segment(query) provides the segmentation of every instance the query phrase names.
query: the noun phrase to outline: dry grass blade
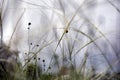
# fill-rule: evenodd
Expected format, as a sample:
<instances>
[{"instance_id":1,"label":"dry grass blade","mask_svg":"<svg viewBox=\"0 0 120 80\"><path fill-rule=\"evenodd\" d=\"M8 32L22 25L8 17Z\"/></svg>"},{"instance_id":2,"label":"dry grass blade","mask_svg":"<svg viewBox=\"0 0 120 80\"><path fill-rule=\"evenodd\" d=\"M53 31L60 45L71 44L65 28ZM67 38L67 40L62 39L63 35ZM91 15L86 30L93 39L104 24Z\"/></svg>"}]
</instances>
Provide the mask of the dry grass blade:
<instances>
[{"instance_id":1,"label":"dry grass blade","mask_svg":"<svg viewBox=\"0 0 120 80\"><path fill-rule=\"evenodd\" d=\"M119 61L120 64L120 60L118 55L119 55L115 50L110 41L101 30L99 30L97 26L92 23L88 18L85 18L87 22L89 22L92 26L94 28L104 37L109 44L113 50L116 56Z\"/></svg>"},{"instance_id":2,"label":"dry grass blade","mask_svg":"<svg viewBox=\"0 0 120 80\"><path fill-rule=\"evenodd\" d=\"M59 0L60 5L63 13L65 14L65 10L63 5L61 1L62 0Z\"/></svg>"},{"instance_id":3,"label":"dry grass blade","mask_svg":"<svg viewBox=\"0 0 120 80\"><path fill-rule=\"evenodd\" d=\"M72 22L77 14L79 10L84 4L86 1L86 0L79 6L79 7L74 14L66 26L66 28L65 28L63 33L59 41L58 42L57 47L56 45L55 52L57 48L60 43L66 32L66 30L67 32Z\"/></svg>"},{"instance_id":4,"label":"dry grass blade","mask_svg":"<svg viewBox=\"0 0 120 80\"><path fill-rule=\"evenodd\" d=\"M103 77L104 77L106 73L110 68L110 66L108 66L108 68L102 73L97 75L92 79L95 80L99 80ZM115 65L119 63L119 61L115 61L110 65ZM114 73L115 73L115 72L114 71Z\"/></svg>"},{"instance_id":5,"label":"dry grass blade","mask_svg":"<svg viewBox=\"0 0 120 80\"><path fill-rule=\"evenodd\" d=\"M17 26L22 18L25 12L25 8L22 14L19 18L16 24L11 36L9 42L8 46L10 47L13 36L17 28Z\"/></svg>"},{"instance_id":6,"label":"dry grass blade","mask_svg":"<svg viewBox=\"0 0 120 80\"><path fill-rule=\"evenodd\" d=\"M115 54L119 61L120 63L120 60L118 54L115 50L110 41L105 35L98 27L98 25L97 27L94 23L90 22L92 21L88 19L85 15L86 14L82 14L83 17L85 21L92 25L91 27L95 28L96 30L97 31L104 37L109 44L113 50ZM79 16L80 16L80 15L79 14Z\"/></svg>"},{"instance_id":7,"label":"dry grass blade","mask_svg":"<svg viewBox=\"0 0 120 80\"><path fill-rule=\"evenodd\" d=\"M120 9L119 9L109 0L105 0L109 3L120 13Z\"/></svg>"},{"instance_id":8,"label":"dry grass blade","mask_svg":"<svg viewBox=\"0 0 120 80\"><path fill-rule=\"evenodd\" d=\"M97 38L93 39L93 40L88 42L84 45L77 51L76 52L74 55L74 56L78 54L81 50L94 42L99 39L103 37L104 36L98 36ZM80 31L78 29L72 28L73 30L74 31L78 33ZM105 35L112 33L110 31L109 33L105 33ZM73 40L77 41L77 39L75 39Z\"/></svg>"},{"instance_id":9,"label":"dry grass blade","mask_svg":"<svg viewBox=\"0 0 120 80\"><path fill-rule=\"evenodd\" d=\"M68 45L69 51L69 53L72 57L73 50L75 46L76 40L77 39L72 39L74 40L72 45ZM83 20L83 23L79 26L78 30L79 29L83 26L85 22ZM77 38L79 33L77 31L75 37L76 38ZM72 46L71 48L70 50L70 46ZM69 42L69 44L70 44L70 43Z\"/></svg>"},{"instance_id":10,"label":"dry grass blade","mask_svg":"<svg viewBox=\"0 0 120 80\"><path fill-rule=\"evenodd\" d=\"M82 63L81 62L80 67L79 74L83 73L82 72L82 69L86 68L85 67L86 62L88 58L88 54L87 50L86 50ZM84 72L84 71L83 70L83 72Z\"/></svg>"},{"instance_id":11,"label":"dry grass blade","mask_svg":"<svg viewBox=\"0 0 120 80\"><path fill-rule=\"evenodd\" d=\"M52 9L52 7L48 6L44 6L37 4L26 1L22 0L18 0L21 1L27 4L31 5L42 8L43 9Z\"/></svg>"},{"instance_id":12,"label":"dry grass blade","mask_svg":"<svg viewBox=\"0 0 120 80\"><path fill-rule=\"evenodd\" d=\"M94 41L92 38L85 33L79 30L77 30L78 32L85 36L92 41L94 45L98 48L104 58L107 62L111 69L115 72L114 69L109 61L102 50L101 49Z\"/></svg>"}]
</instances>

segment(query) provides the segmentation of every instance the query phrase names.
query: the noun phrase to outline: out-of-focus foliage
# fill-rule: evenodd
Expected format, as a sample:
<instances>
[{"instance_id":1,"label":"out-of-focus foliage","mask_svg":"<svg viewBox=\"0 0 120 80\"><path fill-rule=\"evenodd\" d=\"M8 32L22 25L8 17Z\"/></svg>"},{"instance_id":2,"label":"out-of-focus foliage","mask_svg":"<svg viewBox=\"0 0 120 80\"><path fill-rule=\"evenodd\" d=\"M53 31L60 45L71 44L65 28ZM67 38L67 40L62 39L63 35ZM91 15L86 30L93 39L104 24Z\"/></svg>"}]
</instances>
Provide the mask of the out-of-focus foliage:
<instances>
[{"instance_id":1,"label":"out-of-focus foliage","mask_svg":"<svg viewBox=\"0 0 120 80\"><path fill-rule=\"evenodd\" d=\"M18 56L22 66L19 66L13 79L18 79L24 80L29 79L34 80L55 80L78 80L76 79L85 80L100 80L105 79L120 78L116 75L119 75L120 67L119 69L120 63L120 45L119 47L120 35L119 22L117 21L120 17L120 11L118 3L120 2L119 0L114 0L116 1L110 0L28 0L0 0L0 8L1 18L0 23L1 23L0 27L2 27L4 31L1 31L1 41L2 39L10 50L6 50L0 53L0 56L4 56L8 59L7 53L11 53L11 50L15 50L19 52ZM10 54L10 58L12 59L13 54ZM23 76L20 79L19 76ZM3 33L3 40L2 38ZM109 73L109 75L106 74Z\"/></svg>"}]
</instances>

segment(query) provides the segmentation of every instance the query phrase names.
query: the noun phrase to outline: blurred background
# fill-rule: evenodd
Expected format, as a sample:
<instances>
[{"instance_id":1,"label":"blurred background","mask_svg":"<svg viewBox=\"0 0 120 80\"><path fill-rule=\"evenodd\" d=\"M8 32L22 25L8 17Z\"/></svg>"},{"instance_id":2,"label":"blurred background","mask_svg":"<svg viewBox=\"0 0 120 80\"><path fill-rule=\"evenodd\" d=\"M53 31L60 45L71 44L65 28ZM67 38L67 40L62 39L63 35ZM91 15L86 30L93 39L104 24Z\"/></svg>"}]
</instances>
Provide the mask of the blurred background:
<instances>
[{"instance_id":1,"label":"blurred background","mask_svg":"<svg viewBox=\"0 0 120 80\"><path fill-rule=\"evenodd\" d=\"M70 67L71 65L79 72L82 66L81 66L85 61L86 65L86 68L85 66L86 71L93 70L96 72L94 73L108 72L112 73L113 72L120 72L120 67L119 69L120 63L120 21L119 23L120 17L120 0L28 0L0 0L0 8L1 20L3 31L3 41L6 45L10 47L11 50L18 50L19 52L19 59L23 66L26 62L25 63L26 58L30 58L32 63L32 56L36 55L36 58L41 59L37 61L38 65L42 67L45 67L43 71L45 73L48 69L50 65L51 67L51 72L58 72L61 67L63 66Z\"/></svg>"}]
</instances>

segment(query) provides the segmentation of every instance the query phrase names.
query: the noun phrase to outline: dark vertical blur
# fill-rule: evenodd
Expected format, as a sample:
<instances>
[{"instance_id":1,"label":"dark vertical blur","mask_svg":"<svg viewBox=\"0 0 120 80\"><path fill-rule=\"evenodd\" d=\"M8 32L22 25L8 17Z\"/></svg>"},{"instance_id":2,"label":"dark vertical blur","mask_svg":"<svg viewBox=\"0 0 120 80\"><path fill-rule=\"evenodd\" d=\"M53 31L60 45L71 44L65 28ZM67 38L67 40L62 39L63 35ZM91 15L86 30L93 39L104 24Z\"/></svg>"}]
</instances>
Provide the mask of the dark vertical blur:
<instances>
[{"instance_id":1,"label":"dark vertical blur","mask_svg":"<svg viewBox=\"0 0 120 80\"><path fill-rule=\"evenodd\" d=\"M0 50L2 47L2 41L3 35L3 31L2 28L3 30L2 25L1 13L0 14Z\"/></svg>"},{"instance_id":2,"label":"dark vertical blur","mask_svg":"<svg viewBox=\"0 0 120 80\"><path fill-rule=\"evenodd\" d=\"M117 23L116 22L117 26L116 37L117 37L116 40L116 46L115 47L117 52L119 56L119 60L120 58L120 13L119 11L117 15L118 16L116 21ZM117 0L116 3L118 5L116 5L120 12L120 1L120 0ZM117 71L119 71L120 73L120 64L119 62Z\"/></svg>"}]
</instances>

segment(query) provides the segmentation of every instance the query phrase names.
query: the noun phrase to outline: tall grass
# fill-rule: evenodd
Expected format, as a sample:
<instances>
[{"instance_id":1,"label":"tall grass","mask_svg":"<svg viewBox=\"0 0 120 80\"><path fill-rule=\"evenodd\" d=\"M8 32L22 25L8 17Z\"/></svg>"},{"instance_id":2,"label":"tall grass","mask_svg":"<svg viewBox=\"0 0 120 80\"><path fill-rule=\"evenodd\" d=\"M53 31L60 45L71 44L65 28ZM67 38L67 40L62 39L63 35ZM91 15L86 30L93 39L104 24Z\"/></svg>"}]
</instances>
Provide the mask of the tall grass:
<instances>
[{"instance_id":1,"label":"tall grass","mask_svg":"<svg viewBox=\"0 0 120 80\"><path fill-rule=\"evenodd\" d=\"M52 6L47 5L47 2L41 1L42 2L46 4L45 6L32 3L28 1L20 0L22 2L28 5L31 5L35 7L40 8L48 9L52 11L52 14L51 23L47 25L51 27L46 30L45 30L44 34L38 34L38 38L36 42L32 42L30 36L32 34L33 30L31 27L33 23L31 22L26 23L27 25L27 29L26 27L27 32L26 36L27 40L28 52L24 53L25 57L24 58L24 64L22 64L18 62L16 62L17 66L17 68L13 74L15 74L11 76L9 73L5 73L6 67L1 64L0 65L0 80L11 80L9 79L18 80L118 80L120 79L119 75L114 69L114 65L118 63L120 63L119 55L115 50L109 39L105 36L112 33L106 33L100 30L99 28L100 27L95 25L90 18L87 17L84 13L87 9L87 2L89 2L89 0L84 0L80 5L76 4L71 4L67 3L67 4L63 1L62 0L58 0L59 7L58 10L55 6L55 1L51 2L54 6L50 7ZM99 56L102 55L103 60L107 65L107 69L105 69L105 71L98 73L96 71L96 67L103 64L99 64L98 66L95 66L95 64L90 63L91 55L94 54L89 52L91 45L94 45L97 50L100 54L96 54ZM105 39L105 41L109 44L118 60L114 63L111 63L111 62L106 55L105 50L104 52L96 41L101 39ZM21 16L19 18L13 30L13 32L10 38L9 42L8 47L12 46L10 42L14 39L13 37L18 27L18 24L23 17L24 14L27 9L25 9ZM58 16L58 20L62 23L62 27L58 28L53 26L57 24L56 22L55 24L54 19L52 19L56 15ZM69 5L69 6L73 8L74 13L70 13L73 16L69 16L69 11L69 9L68 11L65 6ZM111 2L113 1L105 0L109 3L119 12L120 12L118 8ZM3 59L0 57L0 63L9 64L10 63L3 63L7 61L7 59ZM86 27L89 28L88 32L83 30L86 24L90 24ZM44 59L43 54L44 56L43 52L50 59ZM55 11L55 10L59 11L63 14L62 15L56 12ZM90 31L94 32L90 35L89 33ZM91 4L94 0L90 0ZM0 51L0 55L1 57L1 53L4 53ZM1 42L2 40L2 34L1 35ZM9 47L6 51L8 50L9 53ZM74 26L78 26L79 27L74 27ZM113 72L111 74L110 70L111 71ZM76 5L78 5L77 7L76 9ZM79 59L75 58L79 57ZM43 15L45 12L44 10ZM76 24L79 23L80 21L80 24ZM96 34L98 33L99 35ZM8 77L10 76L11 78Z\"/></svg>"}]
</instances>

